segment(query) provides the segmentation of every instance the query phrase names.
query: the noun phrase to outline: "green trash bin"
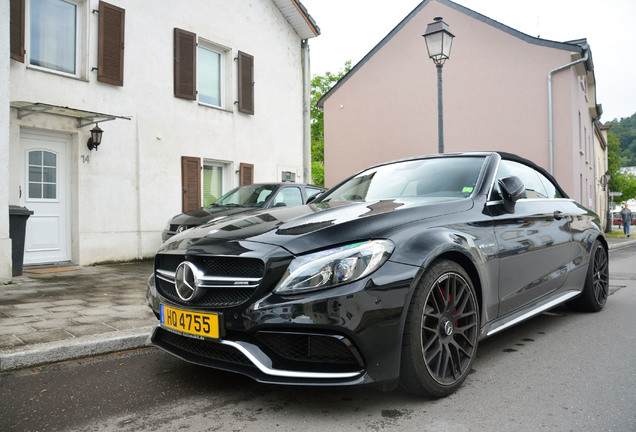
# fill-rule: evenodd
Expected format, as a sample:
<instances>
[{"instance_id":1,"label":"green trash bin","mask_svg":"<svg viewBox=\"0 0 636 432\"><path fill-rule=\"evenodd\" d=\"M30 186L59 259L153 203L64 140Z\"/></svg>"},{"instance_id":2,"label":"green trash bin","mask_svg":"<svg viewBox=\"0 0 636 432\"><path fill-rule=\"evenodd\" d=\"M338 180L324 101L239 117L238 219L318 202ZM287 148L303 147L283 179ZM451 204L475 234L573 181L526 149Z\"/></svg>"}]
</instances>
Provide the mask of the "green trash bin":
<instances>
[{"instance_id":1,"label":"green trash bin","mask_svg":"<svg viewBox=\"0 0 636 432\"><path fill-rule=\"evenodd\" d=\"M20 276L23 272L23 265L26 227L27 219L34 213L25 207L10 205L9 208L9 225L10 237L12 241L12 276Z\"/></svg>"}]
</instances>

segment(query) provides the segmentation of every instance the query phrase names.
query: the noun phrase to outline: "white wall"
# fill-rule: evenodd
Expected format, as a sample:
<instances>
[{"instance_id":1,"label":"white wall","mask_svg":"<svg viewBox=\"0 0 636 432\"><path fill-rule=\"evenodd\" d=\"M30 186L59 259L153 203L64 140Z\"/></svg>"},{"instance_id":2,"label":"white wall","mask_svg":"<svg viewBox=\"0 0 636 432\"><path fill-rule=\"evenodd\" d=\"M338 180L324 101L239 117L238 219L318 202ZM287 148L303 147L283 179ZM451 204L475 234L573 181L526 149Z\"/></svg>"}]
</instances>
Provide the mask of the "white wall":
<instances>
[{"instance_id":1,"label":"white wall","mask_svg":"<svg viewBox=\"0 0 636 432\"><path fill-rule=\"evenodd\" d=\"M181 212L181 155L226 161L233 171L227 188L238 185L238 175L233 174L241 162L254 164L254 182L280 180L280 166L296 168L297 181L302 181L302 79L300 39L271 0L194 0L184 3L165 0L154 0L150 9L147 3L133 0L117 0L109 2L126 10L124 87L97 82L97 74L89 69L97 65L97 34L98 16L89 12L98 8L99 0L90 0L85 15L88 31L86 42L88 55L85 80L69 78L31 69L22 63L11 61L11 101L40 102L133 118L99 123L104 132L102 145L92 153L85 147L92 125L78 130L73 119L39 113L17 121L16 110L12 109L11 138L11 166L15 167L19 157L19 133L21 126L68 132L73 136L72 162L74 211L73 218L73 260L81 264L151 256L160 244L162 230L170 217ZM212 108L173 97L173 31L175 27L194 32L199 36L231 49L227 110ZM240 114L233 102L237 98L237 65L233 60L239 50L254 56L255 84L255 115ZM12 168L9 184L15 188L19 181L18 170Z\"/></svg>"},{"instance_id":2,"label":"white wall","mask_svg":"<svg viewBox=\"0 0 636 432\"><path fill-rule=\"evenodd\" d=\"M0 185L8 185L9 181L9 80L0 80ZM11 279L11 239L9 238L8 187L0 187L0 284L5 283ZM0 2L0 77L4 76L8 76L9 70L10 55L9 34L9 2Z\"/></svg>"}]
</instances>

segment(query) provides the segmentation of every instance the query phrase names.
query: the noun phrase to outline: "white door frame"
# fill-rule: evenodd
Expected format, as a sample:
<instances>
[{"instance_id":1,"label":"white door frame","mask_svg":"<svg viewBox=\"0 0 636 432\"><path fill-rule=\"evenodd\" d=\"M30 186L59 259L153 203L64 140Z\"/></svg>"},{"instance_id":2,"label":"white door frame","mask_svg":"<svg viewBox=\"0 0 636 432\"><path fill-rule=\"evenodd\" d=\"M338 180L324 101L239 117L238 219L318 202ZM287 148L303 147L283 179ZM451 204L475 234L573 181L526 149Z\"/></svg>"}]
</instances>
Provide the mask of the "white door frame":
<instances>
[{"instance_id":1,"label":"white door frame","mask_svg":"<svg viewBox=\"0 0 636 432\"><path fill-rule=\"evenodd\" d=\"M27 220L25 241L24 264L39 264L71 261L71 167L70 160L72 139L71 134L22 128L20 132L20 186L21 190L20 205L24 206L35 213ZM55 154L55 170L49 170L49 175L54 177L54 181L48 177L54 184L54 196L50 197L31 196L29 186L29 152L38 150Z\"/></svg>"}]
</instances>

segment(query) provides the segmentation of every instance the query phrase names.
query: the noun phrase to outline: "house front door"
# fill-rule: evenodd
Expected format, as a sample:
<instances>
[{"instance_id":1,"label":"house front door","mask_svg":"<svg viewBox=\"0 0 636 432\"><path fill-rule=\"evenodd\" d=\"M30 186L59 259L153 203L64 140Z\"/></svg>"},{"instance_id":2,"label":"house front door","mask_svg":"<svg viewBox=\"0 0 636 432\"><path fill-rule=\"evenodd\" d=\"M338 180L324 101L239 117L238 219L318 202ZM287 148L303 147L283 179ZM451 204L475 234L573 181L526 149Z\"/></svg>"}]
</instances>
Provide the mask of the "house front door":
<instances>
[{"instance_id":1,"label":"house front door","mask_svg":"<svg viewBox=\"0 0 636 432\"><path fill-rule=\"evenodd\" d=\"M20 134L21 154L20 204L34 212L27 221L25 243L24 264L38 264L71 261L70 196L70 158L71 136L67 134L29 130L23 129Z\"/></svg>"}]
</instances>

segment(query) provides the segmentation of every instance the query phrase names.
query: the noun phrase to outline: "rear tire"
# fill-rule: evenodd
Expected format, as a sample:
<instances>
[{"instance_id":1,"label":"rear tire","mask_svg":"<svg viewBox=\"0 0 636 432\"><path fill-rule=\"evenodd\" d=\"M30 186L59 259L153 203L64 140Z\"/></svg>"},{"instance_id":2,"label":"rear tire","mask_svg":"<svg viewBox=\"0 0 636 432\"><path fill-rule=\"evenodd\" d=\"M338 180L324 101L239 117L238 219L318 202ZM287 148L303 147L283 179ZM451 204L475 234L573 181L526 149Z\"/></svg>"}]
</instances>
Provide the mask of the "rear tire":
<instances>
[{"instance_id":1,"label":"rear tire","mask_svg":"<svg viewBox=\"0 0 636 432\"><path fill-rule=\"evenodd\" d=\"M464 269L455 262L448 260L441 260L434 263L427 272L417 288L410 305L406 321L401 360L400 386L407 391L414 394L435 397L443 397L449 395L459 388L470 372L477 350L479 330L479 308L475 292L470 278Z\"/></svg>"},{"instance_id":2,"label":"rear tire","mask_svg":"<svg viewBox=\"0 0 636 432\"><path fill-rule=\"evenodd\" d=\"M584 288L579 296L568 303L569 307L575 310L587 312L599 312L604 306L609 294L609 263L607 250L599 240L595 240L591 250L586 279L584 284Z\"/></svg>"}]
</instances>

